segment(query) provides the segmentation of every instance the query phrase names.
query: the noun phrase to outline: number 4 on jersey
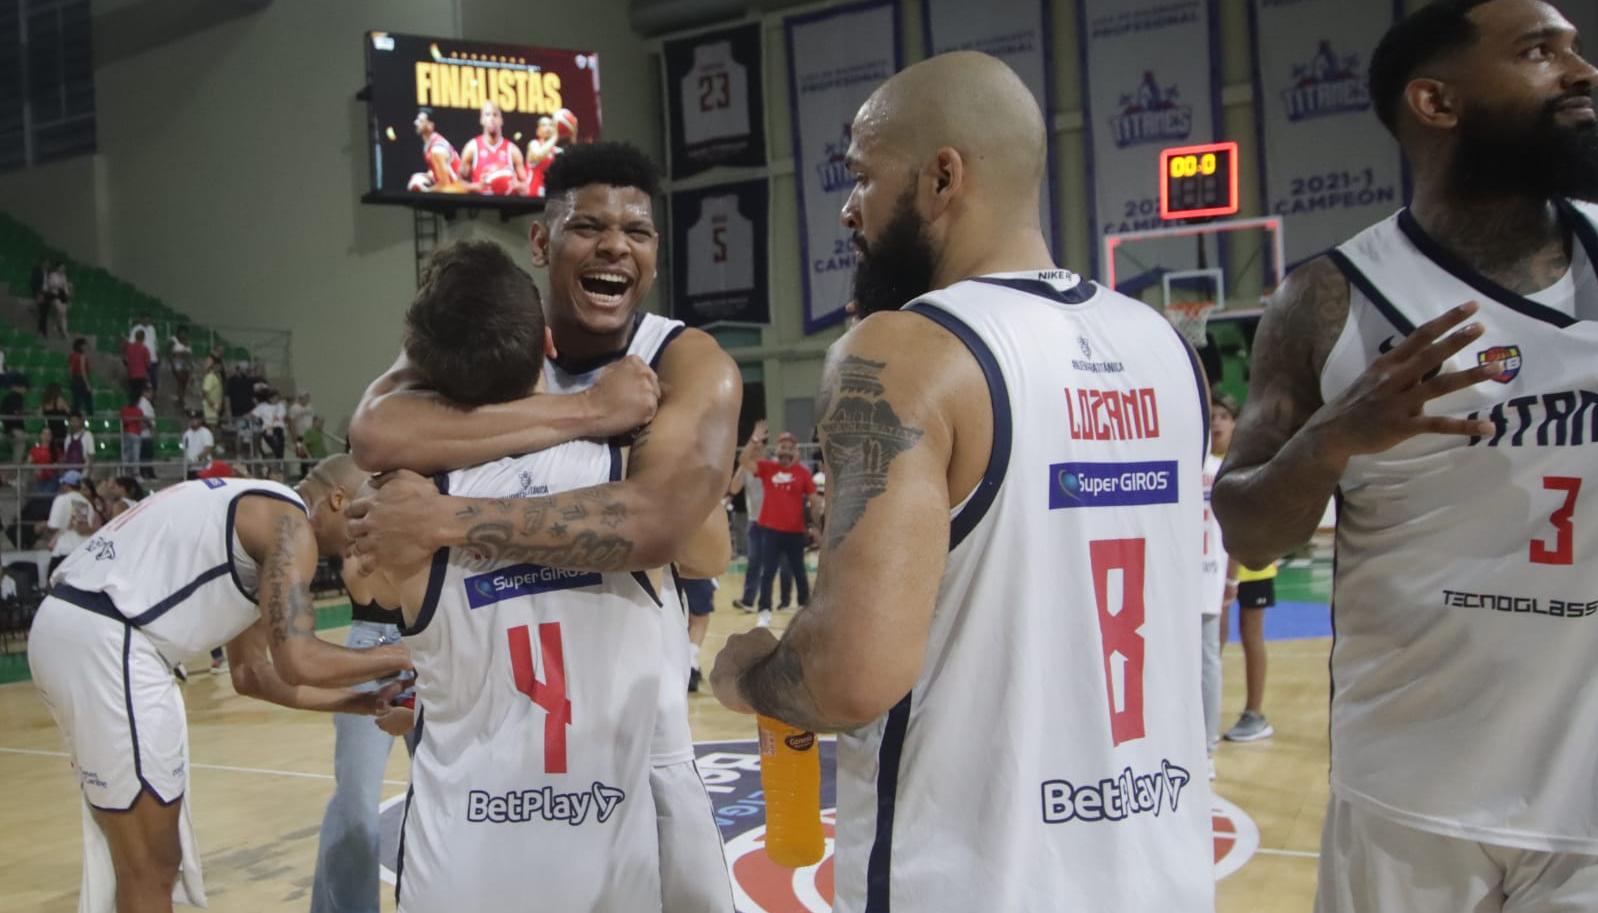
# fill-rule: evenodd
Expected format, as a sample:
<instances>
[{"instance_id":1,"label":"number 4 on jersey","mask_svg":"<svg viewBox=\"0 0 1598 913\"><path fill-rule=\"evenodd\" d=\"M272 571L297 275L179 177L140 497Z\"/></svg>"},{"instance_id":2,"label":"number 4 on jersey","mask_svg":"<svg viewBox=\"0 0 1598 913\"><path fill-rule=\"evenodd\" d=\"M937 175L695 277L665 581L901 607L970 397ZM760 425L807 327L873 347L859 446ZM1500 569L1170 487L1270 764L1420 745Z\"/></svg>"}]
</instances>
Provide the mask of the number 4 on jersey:
<instances>
[{"instance_id":1,"label":"number 4 on jersey","mask_svg":"<svg viewBox=\"0 0 1598 913\"><path fill-rule=\"evenodd\" d=\"M566 729L571 723L571 701L567 698L560 623L545 623L537 625L543 680L536 678L532 658L529 627L524 625L509 629L507 633L515 685L518 691L528 696L533 703L546 711L544 732L545 772L550 774L567 773Z\"/></svg>"},{"instance_id":2,"label":"number 4 on jersey","mask_svg":"<svg viewBox=\"0 0 1598 913\"><path fill-rule=\"evenodd\" d=\"M1146 615L1144 586L1146 543L1144 539L1093 540L1089 545L1097 615L1100 628L1113 745L1145 737L1144 704L1144 640L1139 632Z\"/></svg>"}]
</instances>

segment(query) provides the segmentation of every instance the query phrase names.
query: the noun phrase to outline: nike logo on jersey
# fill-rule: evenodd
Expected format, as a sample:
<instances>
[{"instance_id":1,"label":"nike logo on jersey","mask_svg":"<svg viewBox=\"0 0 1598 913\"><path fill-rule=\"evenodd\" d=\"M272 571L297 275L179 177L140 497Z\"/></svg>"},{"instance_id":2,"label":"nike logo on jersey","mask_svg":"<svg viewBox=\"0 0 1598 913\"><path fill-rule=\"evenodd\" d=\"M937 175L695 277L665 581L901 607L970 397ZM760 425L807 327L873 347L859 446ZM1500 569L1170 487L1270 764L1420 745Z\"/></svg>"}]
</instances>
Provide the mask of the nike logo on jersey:
<instances>
[{"instance_id":1,"label":"nike logo on jersey","mask_svg":"<svg viewBox=\"0 0 1598 913\"><path fill-rule=\"evenodd\" d=\"M538 789L515 791L499 796L478 790L468 792L467 821L474 823L523 823L539 819L547 821L562 821L572 826L580 826L592 815L599 824L607 823L626 796L623 790L595 781L588 791L560 793L548 785Z\"/></svg>"},{"instance_id":2,"label":"nike logo on jersey","mask_svg":"<svg viewBox=\"0 0 1598 913\"><path fill-rule=\"evenodd\" d=\"M1160 770L1149 774L1135 774L1129 766L1116 778L1078 785L1065 780L1048 780L1041 784L1043 823L1119 821L1133 815L1151 814L1157 816L1167 807L1173 813L1178 810L1182 791L1192 778L1187 770L1163 759Z\"/></svg>"},{"instance_id":3,"label":"nike logo on jersey","mask_svg":"<svg viewBox=\"0 0 1598 913\"><path fill-rule=\"evenodd\" d=\"M1397 336L1387 336L1378 346L1379 354L1385 354L1395 348ZM1424 375L1423 380L1429 380L1436 376L1440 373L1441 365Z\"/></svg>"}]
</instances>

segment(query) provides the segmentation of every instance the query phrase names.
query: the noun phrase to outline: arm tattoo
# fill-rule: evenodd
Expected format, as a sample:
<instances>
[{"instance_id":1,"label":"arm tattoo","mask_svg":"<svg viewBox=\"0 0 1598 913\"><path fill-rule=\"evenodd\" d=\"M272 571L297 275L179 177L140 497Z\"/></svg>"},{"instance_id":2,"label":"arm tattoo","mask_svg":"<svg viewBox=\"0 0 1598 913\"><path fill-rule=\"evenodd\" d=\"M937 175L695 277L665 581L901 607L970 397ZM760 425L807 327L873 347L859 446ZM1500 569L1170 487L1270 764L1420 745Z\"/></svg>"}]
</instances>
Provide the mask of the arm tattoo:
<instances>
[{"instance_id":1,"label":"arm tattoo","mask_svg":"<svg viewBox=\"0 0 1598 913\"><path fill-rule=\"evenodd\" d=\"M303 518L285 515L276 521L273 549L261 568L259 586L261 607L266 612L271 628L273 643L282 644L292 637L314 636L315 614L308 590L296 566L295 546L297 538L305 532L299 525L304 523Z\"/></svg>"},{"instance_id":2,"label":"arm tattoo","mask_svg":"<svg viewBox=\"0 0 1598 913\"><path fill-rule=\"evenodd\" d=\"M506 563L532 562L565 569L608 572L628 569L635 542L617 532L630 514L614 483L541 498L476 502L482 509L467 529L461 551L471 554L468 564L485 567Z\"/></svg>"},{"instance_id":3,"label":"arm tattoo","mask_svg":"<svg viewBox=\"0 0 1598 913\"><path fill-rule=\"evenodd\" d=\"M847 355L822 394L826 410L819 426L829 478L827 549L837 547L855 527L872 500L885 491L891 463L899 455L915 446L924 433L922 429L906 426L896 414L879 379L885 364Z\"/></svg>"},{"instance_id":4,"label":"arm tattoo","mask_svg":"<svg viewBox=\"0 0 1598 913\"><path fill-rule=\"evenodd\" d=\"M746 670L738 683L747 702L759 713L810 731L836 731L850 726L824 718L805 681L800 652L791 645L791 635L782 640L772 653Z\"/></svg>"}]
</instances>

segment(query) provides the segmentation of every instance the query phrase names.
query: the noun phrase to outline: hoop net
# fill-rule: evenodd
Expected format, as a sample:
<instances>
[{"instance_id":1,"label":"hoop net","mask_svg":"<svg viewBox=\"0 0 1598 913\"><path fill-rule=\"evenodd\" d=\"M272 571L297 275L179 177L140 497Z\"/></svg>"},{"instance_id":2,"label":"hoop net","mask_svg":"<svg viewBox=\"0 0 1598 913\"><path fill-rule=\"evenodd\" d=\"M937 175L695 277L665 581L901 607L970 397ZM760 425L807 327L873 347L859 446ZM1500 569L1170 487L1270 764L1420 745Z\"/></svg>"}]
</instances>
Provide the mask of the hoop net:
<instances>
[{"instance_id":1,"label":"hoop net","mask_svg":"<svg viewBox=\"0 0 1598 913\"><path fill-rule=\"evenodd\" d=\"M1216 309L1218 303L1211 301L1171 301L1166 305L1165 316L1182 335L1196 348L1201 348L1207 345L1206 328L1210 314Z\"/></svg>"}]
</instances>

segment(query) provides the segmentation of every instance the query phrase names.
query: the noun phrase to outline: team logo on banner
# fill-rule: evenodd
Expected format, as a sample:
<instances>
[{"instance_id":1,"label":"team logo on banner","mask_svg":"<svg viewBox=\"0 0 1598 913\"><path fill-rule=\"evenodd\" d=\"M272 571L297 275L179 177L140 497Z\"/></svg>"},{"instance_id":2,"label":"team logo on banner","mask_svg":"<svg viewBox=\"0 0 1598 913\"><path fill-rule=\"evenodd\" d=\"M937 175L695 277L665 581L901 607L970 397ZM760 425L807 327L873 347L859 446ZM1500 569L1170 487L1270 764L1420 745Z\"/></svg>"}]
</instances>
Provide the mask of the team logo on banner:
<instances>
[{"instance_id":1,"label":"team logo on banner","mask_svg":"<svg viewBox=\"0 0 1598 913\"><path fill-rule=\"evenodd\" d=\"M1477 358L1479 366L1484 366L1491 362L1497 361L1502 363L1502 373L1493 379L1500 383L1506 384L1512 381L1518 374L1523 362L1522 356L1518 345L1491 347L1480 352Z\"/></svg>"},{"instance_id":2,"label":"team logo on banner","mask_svg":"<svg viewBox=\"0 0 1598 913\"><path fill-rule=\"evenodd\" d=\"M851 141L852 127L846 122L842 127L840 139L836 142L825 142L822 160L816 167L822 189L828 193L834 193L848 188L852 182L846 163L847 151Z\"/></svg>"},{"instance_id":3,"label":"team logo on banner","mask_svg":"<svg viewBox=\"0 0 1598 913\"><path fill-rule=\"evenodd\" d=\"M1295 122L1311 118L1369 110L1371 102L1367 79L1362 73L1358 54L1337 55L1328 40L1323 39L1318 44L1317 50L1307 63L1294 65L1292 69L1292 86L1282 93L1288 119Z\"/></svg>"},{"instance_id":4,"label":"team logo on banner","mask_svg":"<svg viewBox=\"0 0 1598 913\"><path fill-rule=\"evenodd\" d=\"M1116 145L1122 148L1144 144L1185 139L1192 133L1193 117L1192 106L1179 103L1179 88L1175 85L1160 85L1152 70L1144 72L1143 79L1132 92L1122 94L1119 99L1120 113L1109 119Z\"/></svg>"},{"instance_id":5,"label":"team logo on banner","mask_svg":"<svg viewBox=\"0 0 1598 913\"><path fill-rule=\"evenodd\" d=\"M797 870L776 865L764 854L765 808L759 773L758 744L755 740L699 743L695 746L698 769L711 799L723 842L738 913L826 913L832 909L834 894L834 836L836 781L836 742L825 738L821 743L821 800L825 850L820 863ZM1240 870L1259 849L1259 831L1250 817L1239 807L1218 796L1212 796L1212 824L1216 881ZM380 807L380 878L390 885L394 883L405 797L401 793L384 801Z\"/></svg>"}]
</instances>

